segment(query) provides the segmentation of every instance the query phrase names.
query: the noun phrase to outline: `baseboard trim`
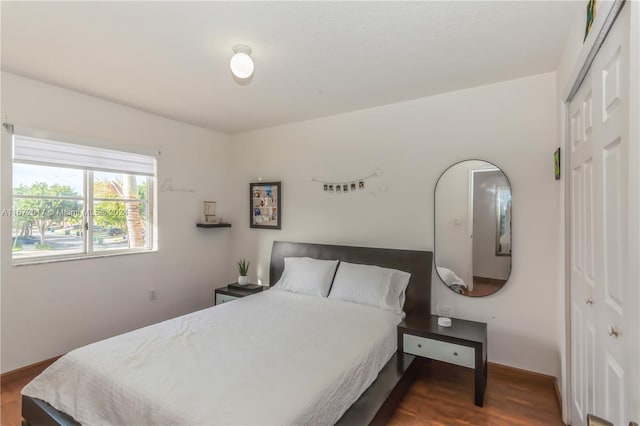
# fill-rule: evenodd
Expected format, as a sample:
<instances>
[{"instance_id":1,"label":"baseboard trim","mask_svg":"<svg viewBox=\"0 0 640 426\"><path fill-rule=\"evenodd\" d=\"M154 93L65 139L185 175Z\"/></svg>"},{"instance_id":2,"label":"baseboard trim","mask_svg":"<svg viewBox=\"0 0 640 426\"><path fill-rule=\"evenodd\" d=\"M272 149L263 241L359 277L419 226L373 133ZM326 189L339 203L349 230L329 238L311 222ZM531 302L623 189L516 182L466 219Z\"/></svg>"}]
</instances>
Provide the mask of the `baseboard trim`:
<instances>
[{"instance_id":1,"label":"baseboard trim","mask_svg":"<svg viewBox=\"0 0 640 426\"><path fill-rule=\"evenodd\" d=\"M556 398L561 414L563 411L562 397L561 393L558 379L554 377L554 389L556 397Z\"/></svg>"},{"instance_id":2,"label":"baseboard trim","mask_svg":"<svg viewBox=\"0 0 640 426\"><path fill-rule=\"evenodd\" d=\"M506 365L488 362L489 368L496 368L499 370L501 369L509 372L531 376L534 376L547 381L553 382L557 379L553 376L540 373L536 372L522 369Z\"/></svg>"},{"instance_id":3,"label":"baseboard trim","mask_svg":"<svg viewBox=\"0 0 640 426\"><path fill-rule=\"evenodd\" d=\"M0 375L0 383L3 385L11 383L22 379L26 377L31 377L39 374L50 365L63 355L60 355L49 359L32 364L7 372Z\"/></svg>"},{"instance_id":4,"label":"baseboard trim","mask_svg":"<svg viewBox=\"0 0 640 426\"><path fill-rule=\"evenodd\" d=\"M547 382L553 387L556 399L560 413L562 413L562 398L560 390L559 385L558 379L554 376L544 374L505 365L488 362L489 369L498 370L498 371L502 370L503 373L508 374L513 374L522 376L535 377L543 381Z\"/></svg>"}]
</instances>

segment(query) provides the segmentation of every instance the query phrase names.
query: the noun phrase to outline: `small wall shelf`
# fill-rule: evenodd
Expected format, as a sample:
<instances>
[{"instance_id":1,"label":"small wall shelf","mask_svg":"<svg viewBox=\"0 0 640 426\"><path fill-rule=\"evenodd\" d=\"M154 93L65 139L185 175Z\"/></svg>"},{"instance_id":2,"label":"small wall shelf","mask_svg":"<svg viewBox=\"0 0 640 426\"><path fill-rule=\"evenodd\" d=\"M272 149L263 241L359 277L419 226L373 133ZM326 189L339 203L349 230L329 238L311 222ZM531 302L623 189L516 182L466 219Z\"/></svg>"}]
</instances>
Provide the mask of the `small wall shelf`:
<instances>
[{"instance_id":1,"label":"small wall shelf","mask_svg":"<svg viewBox=\"0 0 640 426\"><path fill-rule=\"evenodd\" d=\"M200 228L227 228L231 227L231 223L197 223L196 226Z\"/></svg>"}]
</instances>

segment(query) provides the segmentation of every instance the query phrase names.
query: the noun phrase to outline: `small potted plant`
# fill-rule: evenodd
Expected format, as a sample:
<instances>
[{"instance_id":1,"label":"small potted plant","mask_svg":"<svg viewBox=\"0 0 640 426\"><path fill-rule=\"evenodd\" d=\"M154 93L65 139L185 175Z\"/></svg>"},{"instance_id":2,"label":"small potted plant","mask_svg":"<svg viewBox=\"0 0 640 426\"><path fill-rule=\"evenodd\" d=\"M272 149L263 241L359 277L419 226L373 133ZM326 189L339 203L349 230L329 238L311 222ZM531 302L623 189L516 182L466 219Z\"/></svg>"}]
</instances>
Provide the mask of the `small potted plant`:
<instances>
[{"instance_id":1,"label":"small potted plant","mask_svg":"<svg viewBox=\"0 0 640 426\"><path fill-rule=\"evenodd\" d=\"M241 285L247 285L249 281L248 276L249 263L244 259L242 259L237 262L239 275L238 278L238 284Z\"/></svg>"}]
</instances>

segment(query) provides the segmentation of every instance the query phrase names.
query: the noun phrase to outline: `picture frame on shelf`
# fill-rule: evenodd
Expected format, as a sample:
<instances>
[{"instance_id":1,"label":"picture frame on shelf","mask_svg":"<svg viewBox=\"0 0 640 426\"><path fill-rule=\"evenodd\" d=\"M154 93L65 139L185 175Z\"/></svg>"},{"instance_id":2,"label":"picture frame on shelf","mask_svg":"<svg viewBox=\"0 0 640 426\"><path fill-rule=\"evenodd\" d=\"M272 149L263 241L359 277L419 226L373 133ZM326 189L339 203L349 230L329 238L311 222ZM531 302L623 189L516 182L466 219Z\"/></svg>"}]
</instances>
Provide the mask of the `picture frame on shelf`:
<instances>
[{"instance_id":1,"label":"picture frame on shelf","mask_svg":"<svg viewBox=\"0 0 640 426\"><path fill-rule=\"evenodd\" d=\"M249 189L250 205L250 228L271 229L281 229L282 223L282 211L281 207L282 187L281 182L252 182Z\"/></svg>"},{"instance_id":2,"label":"picture frame on shelf","mask_svg":"<svg viewBox=\"0 0 640 426\"><path fill-rule=\"evenodd\" d=\"M216 212L216 201L203 201L203 204L201 218L201 223L212 224L217 223Z\"/></svg>"}]
</instances>

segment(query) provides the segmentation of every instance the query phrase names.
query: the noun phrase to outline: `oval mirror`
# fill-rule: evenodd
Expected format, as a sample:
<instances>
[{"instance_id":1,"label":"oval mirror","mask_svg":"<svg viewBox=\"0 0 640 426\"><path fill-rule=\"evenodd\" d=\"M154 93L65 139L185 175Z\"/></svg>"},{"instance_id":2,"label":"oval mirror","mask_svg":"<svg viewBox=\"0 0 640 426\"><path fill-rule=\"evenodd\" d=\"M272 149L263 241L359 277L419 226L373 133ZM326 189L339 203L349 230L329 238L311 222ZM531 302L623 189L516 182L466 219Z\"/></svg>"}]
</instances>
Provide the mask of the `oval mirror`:
<instances>
[{"instance_id":1,"label":"oval mirror","mask_svg":"<svg viewBox=\"0 0 640 426\"><path fill-rule=\"evenodd\" d=\"M435 208L435 263L437 272L442 281L453 291L463 295L476 297L489 295L499 290L507 281L511 272L511 249L512 245L511 226L511 188L508 178L500 168L489 162L478 160L467 160L454 164L445 170L436 183L434 200Z\"/></svg>"}]
</instances>

